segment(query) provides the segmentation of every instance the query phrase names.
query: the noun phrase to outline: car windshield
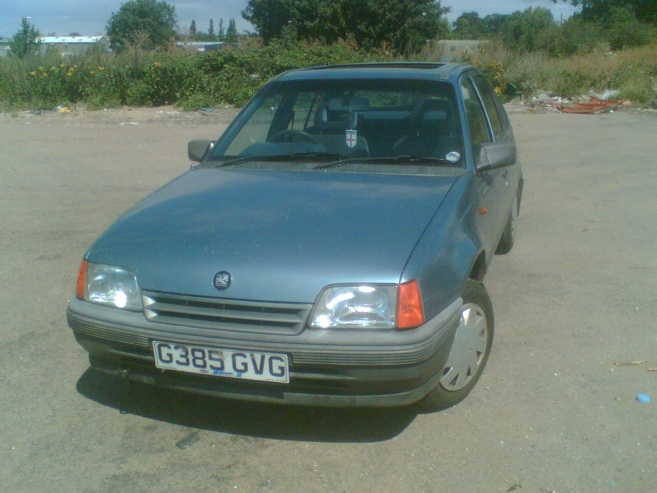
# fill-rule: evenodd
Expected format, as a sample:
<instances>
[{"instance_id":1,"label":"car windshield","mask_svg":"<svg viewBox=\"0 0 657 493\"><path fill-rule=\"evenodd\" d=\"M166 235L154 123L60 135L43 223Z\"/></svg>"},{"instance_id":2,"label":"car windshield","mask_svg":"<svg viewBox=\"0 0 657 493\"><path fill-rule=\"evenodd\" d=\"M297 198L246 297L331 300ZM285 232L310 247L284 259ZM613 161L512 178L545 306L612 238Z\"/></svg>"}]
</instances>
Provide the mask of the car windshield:
<instances>
[{"instance_id":1,"label":"car windshield","mask_svg":"<svg viewBox=\"0 0 657 493\"><path fill-rule=\"evenodd\" d=\"M428 166L464 167L461 132L454 94L451 85L440 81L385 79L333 79L329 80L301 80L270 83L254 98L215 146L207 162L214 165L231 166L259 163L273 168L283 162L312 169L343 169L350 163L359 165L402 164Z\"/></svg>"}]
</instances>

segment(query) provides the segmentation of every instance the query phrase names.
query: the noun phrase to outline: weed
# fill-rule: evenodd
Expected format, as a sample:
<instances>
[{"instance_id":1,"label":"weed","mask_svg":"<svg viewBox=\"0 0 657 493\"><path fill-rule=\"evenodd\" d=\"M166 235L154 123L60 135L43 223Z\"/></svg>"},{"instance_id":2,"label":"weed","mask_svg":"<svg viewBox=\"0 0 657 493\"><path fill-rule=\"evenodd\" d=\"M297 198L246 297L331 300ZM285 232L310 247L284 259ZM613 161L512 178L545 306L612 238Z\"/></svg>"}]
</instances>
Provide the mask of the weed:
<instances>
[{"instance_id":1,"label":"weed","mask_svg":"<svg viewBox=\"0 0 657 493\"><path fill-rule=\"evenodd\" d=\"M91 108L112 107L122 105L148 106L170 104L190 109L226 104L241 107L251 98L262 84L277 74L290 69L307 66L372 61L398 61L391 52L384 50L365 52L355 48L354 43L347 40L330 46L314 43L293 44L273 43L264 47L256 43L237 49L228 49L200 54L189 54L181 51L153 52L134 50L121 55L106 54L96 51L74 59L63 59L55 52L18 59L11 57L0 59L0 110L7 111L18 108L47 109L64 104L82 103ZM490 80L498 94L504 99L513 94L517 88L526 97L545 90L569 97L607 89L618 89L622 97L643 103L654 101L656 97L653 86L657 77L657 45L611 52L606 45L565 58L549 56L546 52L517 54L507 49L499 42L482 43L480 49L465 55L464 60L479 67Z\"/></svg>"}]
</instances>

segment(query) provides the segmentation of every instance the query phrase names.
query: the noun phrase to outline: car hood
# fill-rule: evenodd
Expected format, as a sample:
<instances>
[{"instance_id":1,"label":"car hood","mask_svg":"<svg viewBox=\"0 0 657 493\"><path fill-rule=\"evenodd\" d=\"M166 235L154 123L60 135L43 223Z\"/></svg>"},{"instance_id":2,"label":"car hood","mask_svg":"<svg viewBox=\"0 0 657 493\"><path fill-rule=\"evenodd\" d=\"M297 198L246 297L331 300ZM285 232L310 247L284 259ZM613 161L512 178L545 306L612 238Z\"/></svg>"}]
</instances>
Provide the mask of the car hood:
<instances>
[{"instance_id":1,"label":"car hood","mask_svg":"<svg viewBox=\"0 0 657 493\"><path fill-rule=\"evenodd\" d=\"M414 247L453 184L457 176L409 176L388 174L198 169L187 173L152 194L128 211L101 236L88 252L87 260L132 269L141 289L201 296L284 302L313 302L325 285L347 283L398 283ZM219 292L213 285L214 275L221 271L230 272L233 281L228 289Z\"/></svg>"}]
</instances>

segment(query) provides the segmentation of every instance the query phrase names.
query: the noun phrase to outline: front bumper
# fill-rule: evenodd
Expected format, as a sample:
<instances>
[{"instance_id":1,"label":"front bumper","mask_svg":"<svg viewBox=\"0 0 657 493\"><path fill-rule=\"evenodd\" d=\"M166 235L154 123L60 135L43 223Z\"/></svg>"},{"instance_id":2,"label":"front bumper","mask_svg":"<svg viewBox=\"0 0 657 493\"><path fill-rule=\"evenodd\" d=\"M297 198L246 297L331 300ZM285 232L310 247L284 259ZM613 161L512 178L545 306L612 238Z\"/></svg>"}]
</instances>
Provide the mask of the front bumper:
<instances>
[{"instance_id":1,"label":"front bumper","mask_svg":"<svg viewBox=\"0 0 657 493\"><path fill-rule=\"evenodd\" d=\"M242 400L315 406L370 407L400 406L419 401L437 384L448 356L460 318L461 298L455 301L431 320L416 329L400 331L304 330L297 335L286 335L199 329L149 321L142 313L113 309L74 299L68 305L67 318L77 341L88 351L91 366L97 370L147 384L197 393ZM290 384L271 383L160 370L155 367L152 346L153 340L240 350L285 353L289 356Z\"/></svg>"}]
</instances>

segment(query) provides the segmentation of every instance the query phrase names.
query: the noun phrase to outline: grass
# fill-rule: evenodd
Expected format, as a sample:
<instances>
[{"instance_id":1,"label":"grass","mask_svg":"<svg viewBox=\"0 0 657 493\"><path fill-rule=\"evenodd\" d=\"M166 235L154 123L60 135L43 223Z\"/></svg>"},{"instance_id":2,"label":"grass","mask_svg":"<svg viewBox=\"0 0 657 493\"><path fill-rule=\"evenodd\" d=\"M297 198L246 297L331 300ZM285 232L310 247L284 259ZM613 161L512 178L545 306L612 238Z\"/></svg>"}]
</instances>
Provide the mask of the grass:
<instances>
[{"instance_id":1,"label":"grass","mask_svg":"<svg viewBox=\"0 0 657 493\"><path fill-rule=\"evenodd\" d=\"M480 67L486 72L493 66L497 73L487 75L493 81L498 80L518 88L526 98L542 92L552 93L564 97L575 97L588 94L590 90L598 94L608 89L619 91L619 98L642 104L654 103L657 99L657 44L653 45L613 52L603 46L589 53L576 55L566 58L554 58L542 53L514 55L498 46L487 45L482 52L469 56L469 61Z\"/></svg>"}]
</instances>

